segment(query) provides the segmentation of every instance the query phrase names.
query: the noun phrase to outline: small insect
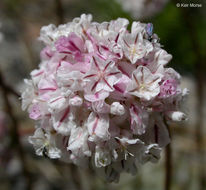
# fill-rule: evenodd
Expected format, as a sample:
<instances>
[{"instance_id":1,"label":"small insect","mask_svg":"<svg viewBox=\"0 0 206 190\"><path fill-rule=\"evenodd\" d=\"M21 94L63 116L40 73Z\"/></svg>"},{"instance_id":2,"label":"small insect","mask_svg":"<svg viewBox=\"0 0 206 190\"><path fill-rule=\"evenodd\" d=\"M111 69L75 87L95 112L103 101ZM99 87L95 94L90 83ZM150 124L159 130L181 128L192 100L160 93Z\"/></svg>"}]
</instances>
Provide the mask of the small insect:
<instances>
[{"instance_id":1,"label":"small insect","mask_svg":"<svg viewBox=\"0 0 206 190\"><path fill-rule=\"evenodd\" d=\"M152 36L153 32L153 24L152 23L148 23L146 27L146 31L150 38Z\"/></svg>"}]
</instances>

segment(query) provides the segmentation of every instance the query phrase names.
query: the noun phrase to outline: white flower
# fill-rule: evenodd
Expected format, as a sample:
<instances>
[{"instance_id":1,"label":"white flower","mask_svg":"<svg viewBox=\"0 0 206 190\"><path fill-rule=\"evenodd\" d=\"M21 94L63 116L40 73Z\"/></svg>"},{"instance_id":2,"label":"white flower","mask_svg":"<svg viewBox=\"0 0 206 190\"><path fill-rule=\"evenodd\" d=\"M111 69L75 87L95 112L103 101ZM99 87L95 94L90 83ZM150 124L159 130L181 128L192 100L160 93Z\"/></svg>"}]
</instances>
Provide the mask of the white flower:
<instances>
[{"instance_id":1,"label":"white flower","mask_svg":"<svg viewBox=\"0 0 206 190\"><path fill-rule=\"evenodd\" d=\"M68 65L68 63L62 62L62 63L57 72L57 82L59 86L66 87L68 90L68 86L70 90L75 91L82 90L84 86L83 79L83 73L77 70L74 70L74 66L72 65Z\"/></svg>"},{"instance_id":2,"label":"white flower","mask_svg":"<svg viewBox=\"0 0 206 190\"><path fill-rule=\"evenodd\" d=\"M67 23L69 24L60 25L58 28L53 24L49 24L48 26L44 26L41 28L39 40L44 42L45 44L50 46L54 45L55 42L59 37L64 36L68 36L70 32L74 31L73 30L73 26L71 26L71 23Z\"/></svg>"},{"instance_id":3,"label":"white flower","mask_svg":"<svg viewBox=\"0 0 206 190\"><path fill-rule=\"evenodd\" d=\"M132 77L132 82L129 84L127 89L128 93L129 93L142 99L145 100L149 101L150 100L158 95L160 91L159 83L161 79L160 78L158 75L152 74L148 68L143 66L140 66L133 72Z\"/></svg>"},{"instance_id":4,"label":"white flower","mask_svg":"<svg viewBox=\"0 0 206 190\"><path fill-rule=\"evenodd\" d=\"M66 108L67 106L68 108L69 103L66 97L65 97L61 95L58 96L53 98L52 98L49 100L48 105L50 109L48 110L51 112L57 112L61 111L61 110Z\"/></svg>"},{"instance_id":5,"label":"white flower","mask_svg":"<svg viewBox=\"0 0 206 190\"><path fill-rule=\"evenodd\" d=\"M32 103L35 98L37 98L38 92L34 85L33 86L33 82L30 80L25 79L24 81L26 85L26 87L21 96L22 102L22 110L26 110L31 103Z\"/></svg>"},{"instance_id":6,"label":"white flower","mask_svg":"<svg viewBox=\"0 0 206 190\"><path fill-rule=\"evenodd\" d=\"M134 64L140 59L147 55L147 54L153 50L153 48L152 44L148 41L143 39L143 35L140 33L135 32L137 33L133 34L125 34L125 37L123 37L123 50L125 54L126 57L130 60L132 64Z\"/></svg>"},{"instance_id":7,"label":"white flower","mask_svg":"<svg viewBox=\"0 0 206 190\"><path fill-rule=\"evenodd\" d=\"M36 154L40 156L47 156L52 159L56 159L61 157L61 151L56 146L55 139L55 135L51 134L52 133L47 133L40 128L37 128L34 134L34 136L30 136L29 138L29 142L34 145L35 151L36 149Z\"/></svg>"},{"instance_id":8,"label":"white flower","mask_svg":"<svg viewBox=\"0 0 206 190\"><path fill-rule=\"evenodd\" d=\"M84 78L87 84L86 91L87 92L88 90L88 93L94 93L99 92L102 90L110 92L110 91L114 91L114 87L113 86L117 83L119 78L121 77L121 73L120 72L116 67L114 62L112 61L108 61L102 60L102 59L97 57L93 57L93 60L91 69L88 73Z\"/></svg>"},{"instance_id":9,"label":"white flower","mask_svg":"<svg viewBox=\"0 0 206 190\"><path fill-rule=\"evenodd\" d=\"M125 113L125 109L124 106L123 106L118 102L113 102L111 105L110 112L111 114L118 115L123 115Z\"/></svg>"},{"instance_id":10,"label":"white flower","mask_svg":"<svg viewBox=\"0 0 206 190\"><path fill-rule=\"evenodd\" d=\"M64 109L61 111L57 113L54 113L52 116L52 121L54 129L59 133L63 135L67 135L70 134L71 129L76 127L76 123L74 121L74 115L73 111L71 107L66 107L68 108Z\"/></svg>"},{"instance_id":11,"label":"white flower","mask_svg":"<svg viewBox=\"0 0 206 190\"><path fill-rule=\"evenodd\" d=\"M96 167L104 167L110 164L111 164L111 155L109 151L107 149L101 148L98 146L96 146L95 155L95 163Z\"/></svg>"},{"instance_id":12,"label":"white flower","mask_svg":"<svg viewBox=\"0 0 206 190\"><path fill-rule=\"evenodd\" d=\"M170 111L165 114L170 118L168 119L171 119L173 121L182 121L187 119L185 114L183 112L177 111Z\"/></svg>"},{"instance_id":13,"label":"white flower","mask_svg":"<svg viewBox=\"0 0 206 190\"><path fill-rule=\"evenodd\" d=\"M92 141L96 141L99 139L97 138L104 140L108 140L110 136L108 131L109 125L109 116L106 114L97 114L93 112L89 115L88 121L87 119L87 123L88 131L90 136L89 140Z\"/></svg>"},{"instance_id":14,"label":"white flower","mask_svg":"<svg viewBox=\"0 0 206 190\"><path fill-rule=\"evenodd\" d=\"M71 135L69 139L67 150L70 150L74 156L78 157L87 156L91 156L91 151L89 150L88 141L87 143L88 138L88 134L87 130L84 129L80 127L76 127L78 128L73 128L71 132Z\"/></svg>"},{"instance_id":15,"label":"white flower","mask_svg":"<svg viewBox=\"0 0 206 190\"><path fill-rule=\"evenodd\" d=\"M92 102L92 107L95 112L102 113L109 113L110 106L107 104L106 104L104 100L102 100L98 101Z\"/></svg>"},{"instance_id":16,"label":"white flower","mask_svg":"<svg viewBox=\"0 0 206 190\"><path fill-rule=\"evenodd\" d=\"M138 134L141 135L146 132L145 131L145 130L148 124L148 115L147 111L146 111L140 107L139 106L131 105L130 110L129 108L131 119L131 128L134 134Z\"/></svg>"}]
</instances>

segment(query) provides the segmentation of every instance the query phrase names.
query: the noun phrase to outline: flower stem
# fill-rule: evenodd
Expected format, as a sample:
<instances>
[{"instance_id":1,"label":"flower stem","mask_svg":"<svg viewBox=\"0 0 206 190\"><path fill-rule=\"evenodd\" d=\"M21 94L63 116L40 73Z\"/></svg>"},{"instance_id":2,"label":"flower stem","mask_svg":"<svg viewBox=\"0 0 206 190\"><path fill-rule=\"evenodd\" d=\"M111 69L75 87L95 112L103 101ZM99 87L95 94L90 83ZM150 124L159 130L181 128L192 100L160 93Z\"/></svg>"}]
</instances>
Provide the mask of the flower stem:
<instances>
[{"instance_id":1,"label":"flower stem","mask_svg":"<svg viewBox=\"0 0 206 190\"><path fill-rule=\"evenodd\" d=\"M55 7L57 19L57 24L60 25L58 24L63 24L64 22L64 13L63 9L62 0L55 0Z\"/></svg>"},{"instance_id":2,"label":"flower stem","mask_svg":"<svg viewBox=\"0 0 206 190\"><path fill-rule=\"evenodd\" d=\"M172 146L170 142L166 147L165 150L165 185L164 183L165 187L164 189L167 190L171 190L172 180ZM169 125L167 123L166 118L164 118L164 122L167 128L170 138L171 140L171 134Z\"/></svg>"},{"instance_id":3,"label":"flower stem","mask_svg":"<svg viewBox=\"0 0 206 190\"><path fill-rule=\"evenodd\" d=\"M169 190L171 189L172 169L172 151L171 144L168 144L165 151L166 151L165 154L165 190Z\"/></svg>"},{"instance_id":4,"label":"flower stem","mask_svg":"<svg viewBox=\"0 0 206 190\"><path fill-rule=\"evenodd\" d=\"M10 131L11 141L11 145L12 149L14 147L18 154L22 165L23 173L24 176L26 180L27 190L31 189L31 183L30 174L26 166L26 160L24 154L23 148L20 141L20 137L18 131L18 121L15 116L13 112L12 106L9 100L9 98L10 88L7 88L7 86L4 82L2 75L0 71L0 85L2 89L2 94L5 105L6 110L11 120L11 127Z\"/></svg>"}]
</instances>

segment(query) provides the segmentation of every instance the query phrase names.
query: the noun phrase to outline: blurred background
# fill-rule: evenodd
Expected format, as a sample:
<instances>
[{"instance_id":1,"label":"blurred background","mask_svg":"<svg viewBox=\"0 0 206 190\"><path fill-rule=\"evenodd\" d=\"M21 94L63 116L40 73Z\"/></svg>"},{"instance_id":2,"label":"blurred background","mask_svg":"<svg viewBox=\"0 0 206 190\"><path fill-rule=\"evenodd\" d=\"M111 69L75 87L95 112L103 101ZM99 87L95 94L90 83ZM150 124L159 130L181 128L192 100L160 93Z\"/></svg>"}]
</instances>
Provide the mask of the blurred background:
<instances>
[{"instance_id":1,"label":"blurred background","mask_svg":"<svg viewBox=\"0 0 206 190\"><path fill-rule=\"evenodd\" d=\"M1 0L0 3L0 190L64 190L68 189L73 190L175 190L206 190L206 84L206 0L135 0ZM161 43L168 52L173 55L173 59L169 64L170 67L174 67L182 76L182 87L187 87L191 93L183 106L188 116L188 121L180 124L170 126L172 141L171 145L162 153L162 157L158 164L147 164L138 169L138 176L132 176L125 174L122 175L118 184L108 184L89 170L84 170L68 164L36 156L33 148L28 142L28 136L32 135L34 128L34 123L29 119L27 113L21 112L21 104L19 96L23 83L23 79L29 77L29 73L39 65L39 55L42 45L37 39L41 27L50 23L59 24L68 22L84 13L89 13L93 14L93 20L100 22L123 17L127 18L130 22L137 20L144 22L151 22L154 26L154 32L158 34ZM183 7L185 3L190 5L187 7ZM196 5L192 7L191 3Z\"/></svg>"}]
</instances>

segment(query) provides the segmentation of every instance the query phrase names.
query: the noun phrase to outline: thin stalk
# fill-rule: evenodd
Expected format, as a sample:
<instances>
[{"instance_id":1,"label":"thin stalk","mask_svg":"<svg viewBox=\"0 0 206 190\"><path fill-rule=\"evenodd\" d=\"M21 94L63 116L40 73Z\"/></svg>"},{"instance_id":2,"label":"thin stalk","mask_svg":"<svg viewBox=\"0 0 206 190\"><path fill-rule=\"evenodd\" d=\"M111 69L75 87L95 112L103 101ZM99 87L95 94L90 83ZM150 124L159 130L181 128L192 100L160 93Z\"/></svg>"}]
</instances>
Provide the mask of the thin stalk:
<instances>
[{"instance_id":1,"label":"thin stalk","mask_svg":"<svg viewBox=\"0 0 206 190\"><path fill-rule=\"evenodd\" d=\"M20 94L15 90L11 87L5 84L4 83L4 87L8 93L13 95L18 98L20 98ZM1 82L0 81L0 83L1 83Z\"/></svg>"},{"instance_id":2,"label":"thin stalk","mask_svg":"<svg viewBox=\"0 0 206 190\"><path fill-rule=\"evenodd\" d=\"M55 10L57 18L57 22L58 26L59 24L63 24L64 22L64 12L63 7L62 0L55 0Z\"/></svg>"},{"instance_id":3,"label":"thin stalk","mask_svg":"<svg viewBox=\"0 0 206 190\"><path fill-rule=\"evenodd\" d=\"M20 137L18 131L18 125L19 127L18 121L15 116L13 112L12 106L9 100L9 91L4 82L2 75L0 71L0 86L2 90L2 94L5 105L5 108L11 120L11 127L10 131L11 141L11 146L13 149L14 147L17 152L22 165L23 173L24 176L26 180L27 190L31 189L31 183L30 174L26 166L26 160L24 154L23 148L20 141Z\"/></svg>"},{"instance_id":4,"label":"thin stalk","mask_svg":"<svg viewBox=\"0 0 206 190\"><path fill-rule=\"evenodd\" d=\"M166 151L165 154L165 190L169 190L171 189L172 175L172 151L171 144L168 144L165 151Z\"/></svg>"},{"instance_id":5,"label":"thin stalk","mask_svg":"<svg viewBox=\"0 0 206 190\"><path fill-rule=\"evenodd\" d=\"M172 144L170 143L166 146L165 151L165 181L164 186L165 188L163 189L167 190L171 190L172 180ZM169 126L167 123L166 119L164 119L165 124L168 130L170 138L171 140L171 134Z\"/></svg>"},{"instance_id":6,"label":"thin stalk","mask_svg":"<svg viewBox=\"0 0 206 190\"><path fill-rule=\"evenodd\" d=\"M74 183L76 190L82 190L81 181L81 179L78 172L78 168L73 164L70 164L70 168L72 180L73 184Z\"/></svg>"}]
</instances>

